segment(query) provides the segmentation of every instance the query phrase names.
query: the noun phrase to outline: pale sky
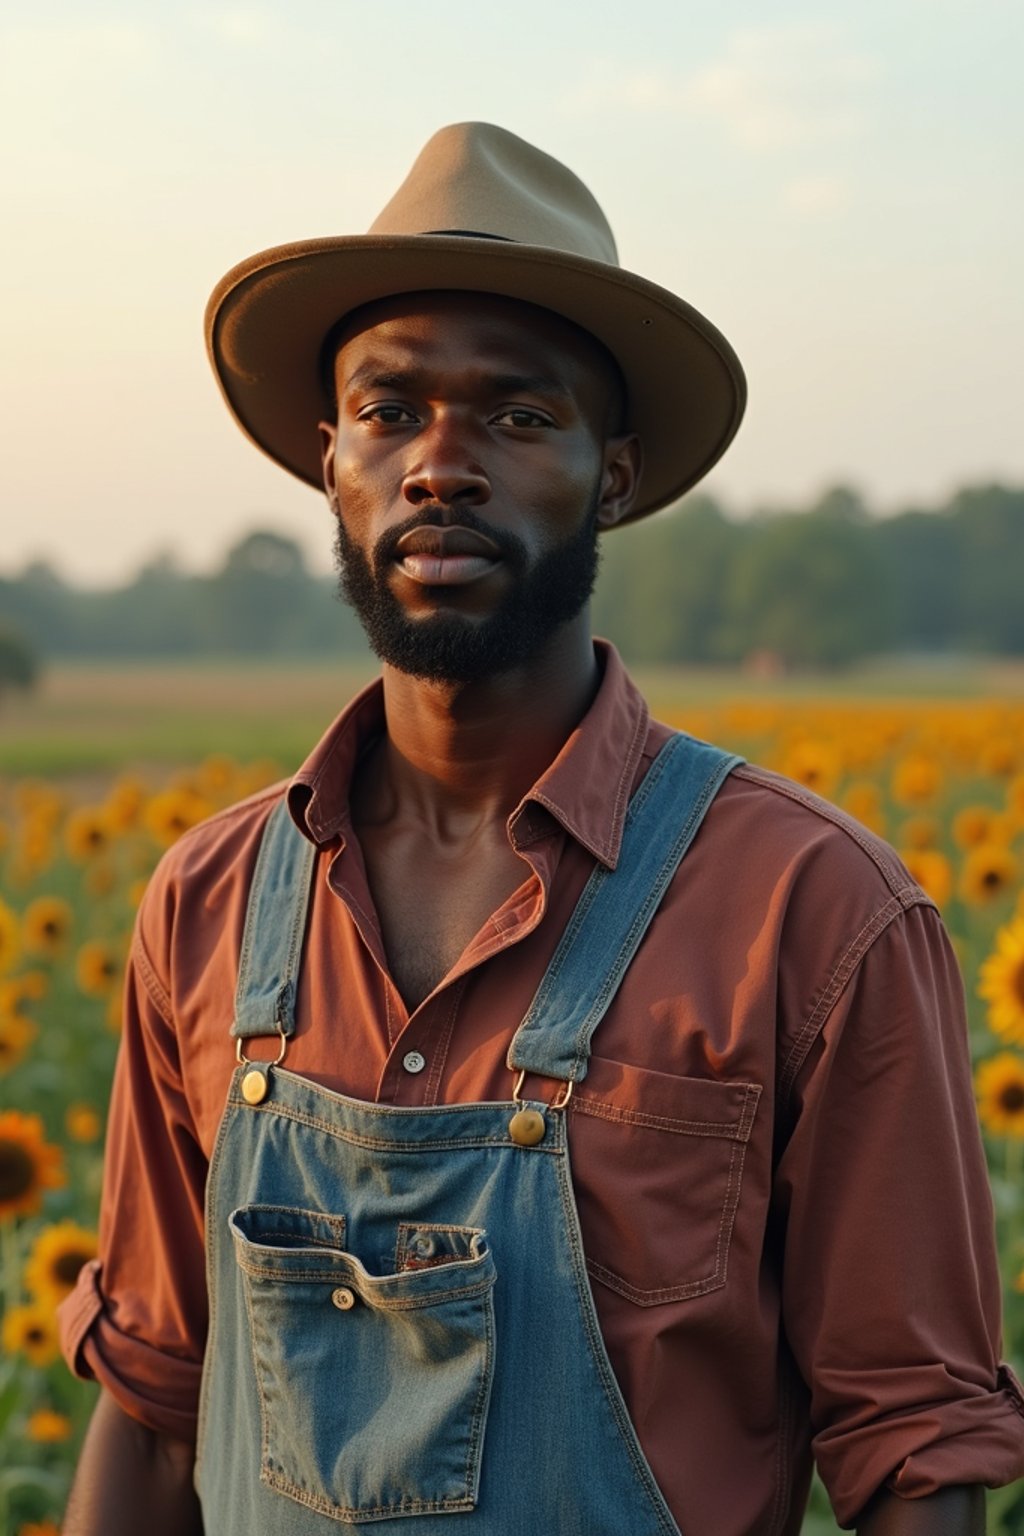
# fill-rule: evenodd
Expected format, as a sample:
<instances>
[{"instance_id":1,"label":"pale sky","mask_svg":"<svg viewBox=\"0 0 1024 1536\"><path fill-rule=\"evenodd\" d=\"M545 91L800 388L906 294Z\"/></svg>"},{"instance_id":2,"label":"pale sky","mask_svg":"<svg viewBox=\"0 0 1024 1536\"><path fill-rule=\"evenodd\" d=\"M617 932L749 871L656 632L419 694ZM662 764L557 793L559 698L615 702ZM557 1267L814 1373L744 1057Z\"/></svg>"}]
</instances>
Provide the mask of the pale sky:
<instances>
[{"instance_id":1,"label":"pale sky","mask_svg":"<svg viewBox=\"0 0 1024 1536\"><path fill-rule=\"evenodd\" d=\"M609 0L522 6L439 0L429 6L355 4L350 0L195 5L158 0L0 0L0 95L2 240L0 574L40 555L77 580L115 582L161 549L173 549L187 568L206 569L250 526L271 526L300 540L314 565L327 569L330 529L321 499L253 449L226 414L204 355L201 320L208 293L228 267L263 247L312 236L364 232L432 132L444 123L481 117L504 125L564 160L590 185L613 223L623 264L684 296L725 332L743 360L751 391L746 422L706 488L739 514L761 505L804 504L836 481L856 484L878 510L937 503L959 485L994 479L1023 484L1024 93L1020 87L1024 10L1019 0L718 0Z\"/></svg>"}]
</instances>

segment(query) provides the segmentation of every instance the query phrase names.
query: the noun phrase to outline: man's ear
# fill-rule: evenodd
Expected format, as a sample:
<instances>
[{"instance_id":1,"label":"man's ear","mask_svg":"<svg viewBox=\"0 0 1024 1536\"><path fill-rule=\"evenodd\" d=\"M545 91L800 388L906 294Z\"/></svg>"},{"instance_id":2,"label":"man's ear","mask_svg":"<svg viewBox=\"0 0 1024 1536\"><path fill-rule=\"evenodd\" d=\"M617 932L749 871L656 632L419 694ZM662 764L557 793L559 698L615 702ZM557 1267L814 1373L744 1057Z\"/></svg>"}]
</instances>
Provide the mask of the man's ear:
<instances>
[{"instance_id":1,"label":"man's ear","mask_svg":"<svg viewBox=\"0 0 1024 1536\"><path fill-rule=\"evenodd\" d=\"M600 528L611 528L625 518L635 502L643 466L643 453L641 439L634 433L609 438L605 444L601 491L597 512L597 523Z\"/></svg>"},{"instance_id":2,"label":"man's ear","mask_svg":"<svg viewBox=\"0 0 1024 1536\"><path fill-rule=\"evenodd\" d=\"M335 453L337 429L335 424L322 419L318 424L321 446L322 473L325 491L332 510L337 510L337 500L335 470Z\"/></svg>"}]
</instances>

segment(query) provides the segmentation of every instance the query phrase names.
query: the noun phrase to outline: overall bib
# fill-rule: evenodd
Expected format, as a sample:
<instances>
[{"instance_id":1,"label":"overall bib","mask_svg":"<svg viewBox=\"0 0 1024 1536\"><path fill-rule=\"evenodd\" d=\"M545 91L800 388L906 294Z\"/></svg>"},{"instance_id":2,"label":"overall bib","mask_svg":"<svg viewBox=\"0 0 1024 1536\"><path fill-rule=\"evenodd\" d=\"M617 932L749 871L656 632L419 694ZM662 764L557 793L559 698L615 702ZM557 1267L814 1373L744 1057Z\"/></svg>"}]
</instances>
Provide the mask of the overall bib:
<instances>
[{"instance_id":1,"label":"overall bib","mask_svg":"<svg viewBox=\"0 0 1024 1536\"><path fill-rule=\"evenodd\" d=\"M678 734L661 751L630 803L618 868L594 870L510 1049L507 1062L519 1075L511 1101L408 1108L352 1100L273 1065L249 1064L242 1055L246 1038L279 1034L282 1052L294 1025L294 999L315 849L296 829L282 802L269 820L250 892L233 1026L239 1056L211 1163L206 1210L210 1328L203 1379L196 1480L209 1536L329 1536L340 1525L402 1519L402 1536L538 1536L681 1536L639 1445L603 1345L586 1271L568 1159L565 1102L587 1070L591 1039L710 803L737 758ZM565 1083L552 1105L520 1099L526 1073Z\"/></svg>"}]
</instances>

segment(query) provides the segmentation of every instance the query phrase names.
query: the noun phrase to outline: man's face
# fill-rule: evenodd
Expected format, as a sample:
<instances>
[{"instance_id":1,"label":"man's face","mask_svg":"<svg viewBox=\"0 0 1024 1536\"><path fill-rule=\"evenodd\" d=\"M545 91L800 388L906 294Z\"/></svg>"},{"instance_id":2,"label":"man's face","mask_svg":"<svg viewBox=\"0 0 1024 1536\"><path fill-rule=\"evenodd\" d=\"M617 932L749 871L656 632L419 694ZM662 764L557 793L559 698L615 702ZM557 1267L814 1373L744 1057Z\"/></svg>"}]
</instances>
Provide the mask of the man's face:
<instances>
[{"instance_id":1,"label":"man's face","mask_svg":"<svg viewBox=\"0 0 1024 1536\"><path fill-rule=\"evenodd\" d=\"M615 371L597 342L544 309L488 295L430 293L383 301L358 312L343 332L335 363L337 422L323 425L325 483L338 519L336 546L343 593L359 614L373 648L385 662L411 675L451 682L476 681L517 667L538 655L552 635L584 612L597 569L596 532L627 510L638 466L634 440L610 434L619 405Z\"/></svg>"}]
</instances>

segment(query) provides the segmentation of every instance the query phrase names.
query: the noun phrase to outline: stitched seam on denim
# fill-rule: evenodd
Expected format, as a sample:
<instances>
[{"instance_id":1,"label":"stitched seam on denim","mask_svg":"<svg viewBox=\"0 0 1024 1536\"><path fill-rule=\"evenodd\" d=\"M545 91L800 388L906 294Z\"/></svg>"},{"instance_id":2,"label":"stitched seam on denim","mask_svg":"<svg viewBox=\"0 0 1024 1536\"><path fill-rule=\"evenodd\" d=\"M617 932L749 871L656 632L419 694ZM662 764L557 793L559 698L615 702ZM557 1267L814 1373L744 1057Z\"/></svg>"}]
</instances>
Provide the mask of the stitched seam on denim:
<instances>
[{"instance_id":1,"label":"stitched seam on denim","mask_svg":"<svg viewBox=\"0 0 1024 1536\"><path fill-rule=\"evenodd\" d=\"M410 1236L414 1234L427 1233L450 1233L455 1232L472 1236L482 1235L484 1228L453 1224L443 1224L427 1222L399 1222L397 1226L398 1236L395 1255L396 1274L402 1272L402 1262L406 1255ZM435 1265L452 1263L453 1254L440 1255L436 1260L424 1261Z\"/></svg>"},{"instance_id":2,"label":"stitched seam on denim","mask_svg":"<svg viewBox=\"0 0 1024 1536\"><path fill-rule=\"evenodd\" d=\"M591 874L526 1014L510 1045L507 1061L510 1068L514 1068L513 1053L521 1037L525 1038L540 1028L538 1022L570 956L577 936L592 906L610 873L605 866L597 866ZM631 800L627 822L635 819L660 780L679 738L675 737L664 747ZM574 1081L582 1074L577 1072Z\"/></svg>"},{"instance_id":3,"label":"stitched seam on denim","mask_svg":"<svg viewBox=\"0 0 1024 1536\"><path fill-rule=\"evenodd\" d=\"M575 1093L570 1101L570 1108L575 1114L592 1115L600 1120L622 1121L629 1126L647 1126L652 1130L666 1130L667 1134L683 1137L714 1137L724 1141L745 1141L752 1132L748 1122L744 1128L742 1116L734 1124L721 1120L669 1120L663 1115L650 1115L640 1109L623 1109L617 1104L607 1104L596 1098L585 1098ZM745 1101L742 1114L747 1114Z\"/></svg>"},{"instance_id":4,"label":"stitched seam on denim","mask_svg":"<svg viewBox=\"0 0 1024 1536\"><path fill-rule=\"evenodd\" d=\"M467 978L465 974L452 984L450 989L451 995L450 1004L447 1015L438 1032L436 1043L431 1052L431 1064L424 1087L424 1104L432 1106L436 1103L459 1006L464 992Z\"/></svg>"},{"instance_id":5,"label":"stitched seam on denim","mask_svg":"<svg viewBox=\"0 0 1024 1536\"><path fill-rule=\"evenodd\" d=\"M566 1159L555 1170L564 1229L573 1277L573 1286L580 1319L589 1348L592 1363L627 1458L627 1462L647 1499L652 1513L666 1536L681 1536L644 1456L622 1394L609 1362L589 1285L586 1279L587 1268L568 1163Z\"/></svg>"},{"instance_id":6,"label":"stitched seam on denim","mask_svg":"<svg viewBox=\"0 0 1024 1536\"><path fill-rule=\"evenodd\" d=\"M347 1232L347 1218L343 1215L333 1215L301 1207L255 1203L242 1207L242 1211L256 1211L263 1215L277 1214L312 1218L329 1225L335 1230L335 1239L320 1238L310 1233L302 1233L303 1245L325 1247L344 1252ZM290 1237L296 1234L281 1230L260 1231L260 1239L274 1235ZM240 1234L245 1241L254 1241L244 1234Z\"/></svg>"},{"instance_id":7,"label":"stitched seam on denim","mask_svg":"<svg viewBox=\"0 0 1024 1536\"><path fill-rule=\"evenodd\" d=\"M484 1338L484 1357L480 1373L476 1397L470 1422L464 1478L467 1494L475 1499L479 1481L480 1459L486 1412L489 1403L493 1369L494 1326L493 1321L493 1295L488 1293L483 1306Z\"/></svg>"},{"instance_id":8,"label":"stitched seam on denim","mask_svg":"<svg viewBox=\"0 0 1024 1536\"><path fill-rule=\"evenodd\" d=\"M261 1424L261 1476L263 1467L268 1463L270 1454L269 1441L270 1418L264 1395L262 1375L259 1365L256 1347L256 1328L249 1285L243 1275L241 1283L247 1318L252 1370L258 1396Z\"/></svg>"},{"instance_id":9,"label":"stitched seam on denim","mask_svg":"<svg viewBox=\"0 0 1024 1536\"><path fill-rule=\"evenodd\" d=\"M252 953L256 938L258 900L265 877L265 871L268 866L273 838L269 831L274 814L277 810L276 805L265 826L251 880L237 974L235 1000L235 1022L236 1026L248 1000L251 984Z\"/></svg>"},{"instance_id":10,"label":"stitched seam on denim","mask_svg":"<svg viewBox=\"0 0 1024 1536\"><path fill-rule=\"evenodd\" d=\"M716 773L704 783L685 824L674 840L670 851L660 866L641 906L635 915L617 955L591 1008L578 1028L575 1039L575 1059L572 1079L577 1082L584 1073L591 1038L633 957L639 944L673 877L723 779L731 769L727 768L724 774ZM641 786L641 793L655 769L653 768ZM663 748L659 762L668 755Z\"/></svg>"},{"instance_id":11,"label":"stitched seam on denim","mask_svg":"<svg viewBox=\"0 0 1024 1536\"><path fill-rule=\"evenodd\" d=\"M372 1310L386 1312L403 1312L423 1310L470 1298L484 1293L494 1286L494 1274L471 1285L450 1290L437 1290L424 1297L408 1298L382 1298L375 1294L372 1301L359 1292L363 1304ZM300 1272L253 1265L246 1258L238 1257L239 1268L252 1279L298 1284L337 1285L348 1278L358 1287L358 1282L343 1268L327 1271L304 1270Z\"/></svg>"},{"instance_id":12,"label":"stitched seam on denim","mask_svg":"<svg viewBox=\"0 0 1024 1536\"><path fill-rule=\"evenodd\" d=\"M387 1505L350 1507L329 1503L321 1497L289 1481L286 1473L270 1471L260 1479L275 1491L284 1494L313 1511L337 1520L357 1524L391 1514L424 1514L473 1509L473 1502L469 1496L439 1500L407 1500Z\"/></svg>"},{"instance_id":13,"label":"stitched seam on denim","mask_svg":"<svg viewBox=\"0 0 1024 1536\"><path fill-rule=\"evenodd\" d=\"M531 1153L557 1154L559 1148L541 1143L529 1148L520 1147L507 1135L492 1135L422 1139L409 1143L368 1136L342 1129L318 1118L278 1105L246 1105L244 1100L232 1099L233 1103L253 1114L276 1114L297 1123L308 1125L342 1141L379 1151L392 1151L397 1154L414 1155L427 1149L434 1150L502 1146ZM510 1117L516 1110L510 1104L509 1111Z\"/></svg>"},{"instance_id":14,"label":"stitched seam on denim","mask_svg":"<svg viewBox=\"0 0 1024 1536\"><path fill-rule=\"evenodd\" d=\"M230 1096L222 1114L208 1167L204 1205L204 1256L208 1309L206 1351L201 1386L197 1425L197 1447L196 1468L198 1472L203 1457L206 1422L212 1386L212 1370L209 1363L217 1361L215 1338L219 1325L219 1278L216 1274L213 1234L221 1231L217 1218L219 1183L219 1167L223 1157L223 1147L236 1116L234 1101ZM238 1067L233 1075L232 1087L240 1081L244 1068Z\"/></svg>"},{"instance_id":15,"label":"stitched seam on denim","mask_svg":"<svg viewBox=\"0 0 1024 1536\"><path fill-rule=\"evenodd\" d=\"M797 1074L816 1037L846 985L875 940L906 907L895 895L864 924L835 965L815 1006L795 1038L780 1074L779 1097L780 1105L785 1107Z\"/></svg>"}]
</instances>

